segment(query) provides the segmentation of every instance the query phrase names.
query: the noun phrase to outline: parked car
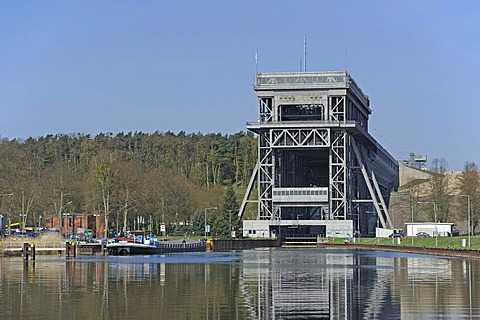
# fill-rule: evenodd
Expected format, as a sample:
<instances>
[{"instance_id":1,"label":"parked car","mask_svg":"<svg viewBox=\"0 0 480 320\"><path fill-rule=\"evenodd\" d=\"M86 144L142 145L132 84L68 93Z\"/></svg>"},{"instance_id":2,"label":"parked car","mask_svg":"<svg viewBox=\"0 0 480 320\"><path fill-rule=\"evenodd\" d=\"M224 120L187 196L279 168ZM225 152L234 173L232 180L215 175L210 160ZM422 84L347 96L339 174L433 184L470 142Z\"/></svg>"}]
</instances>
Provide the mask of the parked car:
<instances>
[{"instance_id":1,"label":"parked car","mask_svg":"<svg viewBox=\"0 0 480 320\"><path fill-rule=\"evenodd\" d=\"M459 236L459 230L458 230L455 228L453 228L451 233L450 236Z\"/></svg>"},{"instance_id":2,"label":"parked car","mask_svg":"<svg viewBox=\"0 0 480 320\"><path fill-rule=\"evenodd\" d=\"M430 236L428 233L424 232L418 232L416 235L416 237L425 238L431 237Z\"/></svg>"},{"instance_id":3,"label":"parked car","mask_svg":"<svg viewBox=\"0 0 480 320\"><path fill-rule=\"evenodd\" d=\"M400 238L402 240L405 236L406 235L402 232L400 231L396 231L398 232L395 232L389 235L390 238Z\"/></svg>"}]
</instances>

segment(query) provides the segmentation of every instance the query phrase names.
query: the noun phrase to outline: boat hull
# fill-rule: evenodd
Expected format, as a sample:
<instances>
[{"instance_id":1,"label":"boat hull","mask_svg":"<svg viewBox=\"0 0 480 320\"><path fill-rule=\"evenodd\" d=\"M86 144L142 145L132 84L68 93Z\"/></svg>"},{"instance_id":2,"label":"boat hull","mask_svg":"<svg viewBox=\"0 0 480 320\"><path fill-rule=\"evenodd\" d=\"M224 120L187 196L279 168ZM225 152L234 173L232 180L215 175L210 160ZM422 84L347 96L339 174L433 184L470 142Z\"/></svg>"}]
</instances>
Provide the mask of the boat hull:
<instances>
[{"instance_id":1,"label":"boat hull","mask_svg":"<svg viewBox=\"0 0 480 320\"><path fill-rule=\"evenodd\" d=\"M161 242L155 245L150 244L134 243L128 242L112 243L107 245L106 248L109 255L140 255L163 254L171 253L192 252L206 252L206 246L204 241L194 242L180 242L176 243L170 242L164 241L166 242Z\"/></svg>"}]
</instances>

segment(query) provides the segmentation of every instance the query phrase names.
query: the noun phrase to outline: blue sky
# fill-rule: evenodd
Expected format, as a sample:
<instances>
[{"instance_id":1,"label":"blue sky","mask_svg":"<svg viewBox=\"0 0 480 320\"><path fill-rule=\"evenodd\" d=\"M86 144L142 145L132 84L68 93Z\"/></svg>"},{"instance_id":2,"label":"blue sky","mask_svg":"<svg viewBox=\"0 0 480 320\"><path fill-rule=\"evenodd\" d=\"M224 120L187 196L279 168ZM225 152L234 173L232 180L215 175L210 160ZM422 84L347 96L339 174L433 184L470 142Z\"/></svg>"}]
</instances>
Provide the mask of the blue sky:
<instances>
[{"instance_id":1,"label":"blue sky","mask_svg":"<svg viewBox=\"0 0 480 320\"><path fill-rule=\"evenodd\" d=\"M298 71L303 53L303 37L307 36L307 71L348 70L371 101L370 133L398 159L406 158L409 152L426 154L429 159L446 158L450 170L461 170L466 161L480 162L480 149L478 139L480 88L480 1L232 1L0 1L0 136L11 139L60 133L86 133L94 135L103 132L153 131L234 133L245 129L245 122L257 120L256 97L251 85L255 71L255 51L259 50L259 72Z\"/></svg>"}]
</instances>

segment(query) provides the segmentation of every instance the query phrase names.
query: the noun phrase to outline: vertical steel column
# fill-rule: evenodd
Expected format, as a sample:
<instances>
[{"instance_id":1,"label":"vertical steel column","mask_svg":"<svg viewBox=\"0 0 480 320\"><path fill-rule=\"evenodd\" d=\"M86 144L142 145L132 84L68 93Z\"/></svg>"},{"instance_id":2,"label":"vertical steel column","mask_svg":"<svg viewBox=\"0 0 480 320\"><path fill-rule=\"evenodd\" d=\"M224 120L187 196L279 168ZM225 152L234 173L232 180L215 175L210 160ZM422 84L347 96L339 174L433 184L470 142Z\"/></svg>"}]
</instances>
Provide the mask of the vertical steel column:
<instances>
[{"instance_id":1,"label":"vertical steel column","mask_svg":"<svg viewBox=\"0 0 480 320\"><path fill-rule=\"evenodd\" d=\"M331 145L329 151L330 193L330 198L329 202L330 210L330 219L345 220L347 211L347 159L347 131L343 129L335 129L333 128L331 132ZM345 112L346 96L329 96L329 107L330 121L336 121L340 122L345 121Z\"/></svg>"},{"instance_id":2,"label":"vertical steel column","mask_svg":"<svg viewBox=\"0 0 480 320\"><path fill-rule=\"evenodd\" d=\"M258 179L258 219L262 220L273 219L272 196L272 192L274 180L274 158L272 146L272 134L271 130L263 130L259 132L258 141L259 166ZM273 121L273 98L261 98L259 102L260 120L261 124Z\"/></svg>"},{"instance_id":3,"label":"vertical steel column","mask_svg":"<svg viewBox=\"0 0 480 320\"><path fill-rule=\"evenodd\" d=\"M347 134L345 130L332 130L332 144L330 150L330 219L342 220L346 220L347 198L347 185L346 142Z\"/></svg>"}]
</instances>

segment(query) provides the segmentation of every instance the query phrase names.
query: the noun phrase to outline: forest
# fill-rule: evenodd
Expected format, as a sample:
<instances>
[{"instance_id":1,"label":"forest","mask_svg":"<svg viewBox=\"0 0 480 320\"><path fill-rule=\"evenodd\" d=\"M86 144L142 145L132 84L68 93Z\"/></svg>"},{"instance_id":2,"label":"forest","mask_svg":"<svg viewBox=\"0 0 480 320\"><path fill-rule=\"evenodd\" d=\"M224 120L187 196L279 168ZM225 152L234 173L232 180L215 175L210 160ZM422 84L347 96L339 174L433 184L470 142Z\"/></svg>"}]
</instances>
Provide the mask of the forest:
<instances>
[{"instance_id":1,"label":"forest","mask_svg":"<svg viewBox=\"0 0 480 320\"><path fill-rule=\"evenodd\" d=\"M206 214L207 222L219 236L228 236L231 226L238 228L240 223L235 216L257 160L257 141L252 133L239 132L231 135L217 134L157 132L152 133L132 132L115 134L101 133L93 137L87 134L60 134L26 139L0 140L0 214L7 214L10 222L21 222L24 226L43 227L47 218L66 213L102 216L111 236L123 230L148 229L158 234L160 224L166 223L168 235L203 234ZM430 171L434 173L427 187L423 185L402 186L402 190L408 192L408 204L416 211L429 209L430 222L435 217L432 205L419 207L418 200L435 201L439 221L451 221L461 224L468 210L465 196L453 198L452 194L469 195L471 202L471 226L474 233L480 225L480 173L475 162L467 162L463 171L456 179L448 179L446 159L434 159ZM256 206L247 207L246 218L256 218Z\"/></svg>"},{"instance_id":2,"label":"forest","mask_svg":"<svg viewBox=\"0 0 480 320\"><path fill-rule=\"evenodd\" d=\"M217 210L209 210L209 224L225 225L237 208L256 162L257 144L253 134L241 132L230 135L215 134L158 132L149 134L140 132L117 133L101 133L93 137L87 134L60 134L22 140L17 139L0 141L0 213L7 213L11 222L22 221L29 226L41 226L46 217L66 212L101 215L108 226L109 236L122 230L145 228L158 232L159 224L166 223L168 232L203 232L204 209L216 206Z\"/></svg>"}]
</instances>

